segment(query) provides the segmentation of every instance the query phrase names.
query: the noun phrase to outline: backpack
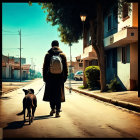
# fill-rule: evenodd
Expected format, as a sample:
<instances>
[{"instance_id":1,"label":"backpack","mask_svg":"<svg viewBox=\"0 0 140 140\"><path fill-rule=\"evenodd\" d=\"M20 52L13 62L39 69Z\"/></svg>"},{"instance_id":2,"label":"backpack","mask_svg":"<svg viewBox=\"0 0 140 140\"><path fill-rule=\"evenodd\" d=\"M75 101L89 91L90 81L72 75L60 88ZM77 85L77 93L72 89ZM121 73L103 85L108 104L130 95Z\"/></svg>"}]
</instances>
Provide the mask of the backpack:
<instances>
[{"instance_id":1,"label":"backpack","mask_svg":"<svg viewBox=\"0 0 140 140\"><path fill-rule=\"evenodd\" d=\"M58 55L54 55L51 57L50 64L50 73L55 74L61 74L63 70L63 67L62 60L59 54Z\"/></svg>"}]
</instances>

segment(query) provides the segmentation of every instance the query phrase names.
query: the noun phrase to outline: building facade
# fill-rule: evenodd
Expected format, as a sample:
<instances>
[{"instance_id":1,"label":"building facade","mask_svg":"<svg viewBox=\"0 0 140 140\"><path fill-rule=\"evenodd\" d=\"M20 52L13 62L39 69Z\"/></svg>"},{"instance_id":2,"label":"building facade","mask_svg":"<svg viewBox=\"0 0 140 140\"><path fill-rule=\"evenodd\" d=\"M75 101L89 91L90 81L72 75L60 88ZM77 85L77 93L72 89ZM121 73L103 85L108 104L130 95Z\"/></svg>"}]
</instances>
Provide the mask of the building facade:
<instances>
[{"instance_id":1,"label":"building facade","mask_svg":"<svg viewBox=\"0 0 140 140\"><path fill-rule=\"evenodd\" d=\"M106 13L105 12L104 21L104 44L106 55L106 79L108 84L114 77L114 76L117 77L121 84L123 89L126 90L136 90L138 87L138 3L127 3L122 6L121 14L118 14L119 7L115 5L115 6Z\"/></svg>"},{"instance_id":2,"label":"building facade","mask_svg":"<svg viewBox=\"0 0 140 140\"><path fill-rule=\"evenodd\" d=\"M72 61L71 64L68 60L67 64L69 68L68 71L70 68L70 64L72 68L72 71L70 72L75 73L78 71L83 71L83 60L81 59L81 55L76 57L76 61Z\"/></svg>"},{"instance_id":3,"label":"building facade","mask_svg":"<svg viewBox=\"0 0 140 140\"><path fill-rule=\"evenodd\" d=\"M2 79L5 80L20 80L20 64L19 58L11 57L6 56L2 55ZM27 80L28 78L30 66L30 64L24 64L26 63L26 59L25 58L21 58L21 63L22 61L21 66L21 73L22 77L21 79L23 80Z\"/></svg>"}]
</instances>

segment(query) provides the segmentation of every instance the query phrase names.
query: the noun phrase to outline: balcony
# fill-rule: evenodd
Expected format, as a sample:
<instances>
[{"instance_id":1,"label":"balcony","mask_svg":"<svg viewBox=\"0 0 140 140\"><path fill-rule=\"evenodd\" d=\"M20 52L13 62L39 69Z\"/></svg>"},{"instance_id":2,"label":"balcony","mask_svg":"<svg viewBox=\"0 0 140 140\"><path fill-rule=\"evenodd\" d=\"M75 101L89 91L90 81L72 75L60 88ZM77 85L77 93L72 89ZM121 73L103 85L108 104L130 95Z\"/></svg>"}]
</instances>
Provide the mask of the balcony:
<instances>
[{"instance_id":1,"label":"balcony","mask_svg":"<svg viewBox=\"0 0 140 140\"><path fill-rule=\"evenodd\" d=\"M95 51L92 46L91 44L90 46L88 46L84 48L84 52L81 56L81 59L84 60L88 60L97 59L97 56Z\"/></svg>"},{"instance_id":2,"label":"balcony","mask_svg":"<svg viewBox=\"0 0 140 140\"><path fill-rule=\"evenodd\" d=\"M105 49L107 49L121 46L135 42L139 41L138 40L138 28L134 27L128 27L124 29L104 39L104 45Z\"/></svg>"}]
</instances>

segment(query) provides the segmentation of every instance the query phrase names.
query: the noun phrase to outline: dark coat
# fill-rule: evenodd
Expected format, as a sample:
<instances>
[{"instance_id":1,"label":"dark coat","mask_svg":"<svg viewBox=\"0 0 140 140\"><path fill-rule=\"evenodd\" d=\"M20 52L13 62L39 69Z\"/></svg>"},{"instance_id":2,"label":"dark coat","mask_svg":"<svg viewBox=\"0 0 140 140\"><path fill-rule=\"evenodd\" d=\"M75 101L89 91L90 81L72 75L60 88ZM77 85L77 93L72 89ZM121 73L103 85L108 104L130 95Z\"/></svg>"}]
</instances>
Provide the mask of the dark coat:
<instances>
[{"instance_id":1,"label":"dark coat","mask_svg":"<svg viewBox=\"0 0 140 140\"><path fill-rule=\"evenodd\" d=\"M43 67L43 79L46 84L45 86L45 90L44 94L43 101L48 101L61 102L65 102L64 85L64 84L67 79L68 73L67 64L67 60L65 55L61 50L59 47L52 47L48 52L45 57ZM62 74L51 74L49 71L49 69L51 57L54 54L60 54L61 59L62 57L63 70Z\"/></svg>"}]
</instances>

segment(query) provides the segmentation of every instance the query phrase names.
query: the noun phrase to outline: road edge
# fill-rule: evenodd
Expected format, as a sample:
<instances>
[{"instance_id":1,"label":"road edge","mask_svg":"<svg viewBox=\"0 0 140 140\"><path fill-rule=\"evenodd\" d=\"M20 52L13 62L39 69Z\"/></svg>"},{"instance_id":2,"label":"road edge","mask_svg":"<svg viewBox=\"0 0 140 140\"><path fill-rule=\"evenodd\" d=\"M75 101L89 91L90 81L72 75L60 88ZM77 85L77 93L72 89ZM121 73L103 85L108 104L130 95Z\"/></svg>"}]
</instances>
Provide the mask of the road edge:
<instances>
[{"instance_id":1,"label":"road edge","mask_svg":"<svg viewBox=\"0 0 140 140\"><path fill-rule=\"evenodd\" d=\"M102 95L97 95L90 93L89 93L85 91L83 91L79 89L79 90L72 88L70 89L72 90L79 93L92 97L105 102L118 106L125 108L130 110L135 111L139 113L140 113L140 105L135 104L133 103L122 101L114 100L110 98L101 96ZM65 86L65 88L69 89L69 87Z\"/></svg>"}]
</instances>

